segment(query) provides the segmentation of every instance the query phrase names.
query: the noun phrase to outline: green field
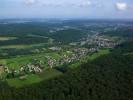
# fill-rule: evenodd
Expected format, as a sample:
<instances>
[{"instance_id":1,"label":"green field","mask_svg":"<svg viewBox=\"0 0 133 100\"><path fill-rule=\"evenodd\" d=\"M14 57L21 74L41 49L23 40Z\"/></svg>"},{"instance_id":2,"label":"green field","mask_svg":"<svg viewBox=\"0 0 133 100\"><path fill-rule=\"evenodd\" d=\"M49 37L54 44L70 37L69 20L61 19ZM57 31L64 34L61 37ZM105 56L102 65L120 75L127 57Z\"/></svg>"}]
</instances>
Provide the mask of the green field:
<instances>
[{"instance_id":1,"label":"green field","mask_svg":"<svg viewBox=\"0 0 133 100\"><path fill-rule=\"evenodd\" d=\"M47 43L40 43L38 44L34 44L28 45L24 44L26 45L18 44L20 45L15 44L17 45L13 44L15 45L10 45L0 46L0 49L25 49L37 47L42 46L43 46Z\"/></svg>"},{"instance_id":2,"label":"green field","mask_svg":"<svg viewBox=\"0 0 133 100\"><path fill-rule=\"evenodd\" d=\"M26 86L40 82L43 80L46 80L57 77L61 75L62 75L62 73L54 69L48 69L39 74L35 74L37 75L33 74L27 75L25 76L26 78L22 80L18 78L8 79L7 78L7 82L9 86L18 88Z\"/></svg>"},{"instance_id":3,"label":"green field","mask_svg":"<svg viewBox=\"0 0 133 100\"><path fill-rule=\"evenodd\" d=\"M88 56L88 59L92 61L93 60L94 60L99 57L103 55L109 54L110 53L109 49L104 49L100 50L97 52L93 54Z\"/></svg>"},{"instance_id":4,"label":"green field","mask_svg":"<svg viewBox=\"0 0 133 100\"><path fill-rule=\"evenodd\" d=\"M26 78L23 80L18 79L20 78L7 79L8 84L13 87L20 87L28 85L35 83L37 83L43 80L37 75L32 74L30 75L26 75Z\"/></svg>"},{"instance_id":5,"label":"green field","mask_svg":"<svg viewBox=\"0 0 133 100\"><path fill-rule=\"evenodd\" d=\"M74 63L70 65L69 64L69 68L74 69L78 67L83 63L80 62L76 62Z\"/></svg>"},{"instance_id":6,"label":"green field","mask_svg":"<svg viewBox=\"0 0 133 100\"><path fill-rule=\"evenodd\" d=\"M130 53L125 53L124 55L132 56L133 58L133 52L128 52Z\"/></svg>"},{"instance_id":7,"label":"green field","mask_svg":"<svg viewBox=\"0 0 133 100\"><path fill-rule=\"evenodd\" d=\"M1 46L0 48L3 49L14 49L12 48L19 49L24 49L30 47L27 45L9 45L5 46Z\"/></svg>"},{"instance_id":8,"label":"green field","mask_svg":"<svg viewBox=\"0 0 133 100\"><path fill-rule=\"evenodd\" d=\"M32 62L32 60L38 58L39 59L43 59L44 56L43 55L39 55L35 54L37 55L30 55L17 57L9 59L5 59L7 66L9 66L9 68L13 68L18 69L20 68L20 65L24 65L30 63L28 62Z\"/></svg>"},{"instance_id":9,"label":"green field","mask_svg":"<svg viewBox=\"0 0 133 100\"><path fill-rule=\"evenodd\" d=\"M62 72L58 71L55 69L48 69L42 72L43 73L38 74L43 80L47 80L52 78L55 77L62 75Z\"/></svg>"},{"instance_id":10,"label":"green field","mask_svg":"<svg viewBox=\"0 0 133 100\"><path fill-rule=\"evenodd\" d=\"M5 41L9 40L18 39L15 37L0 37L0 41Z\"/></svg>"}]
</instances>

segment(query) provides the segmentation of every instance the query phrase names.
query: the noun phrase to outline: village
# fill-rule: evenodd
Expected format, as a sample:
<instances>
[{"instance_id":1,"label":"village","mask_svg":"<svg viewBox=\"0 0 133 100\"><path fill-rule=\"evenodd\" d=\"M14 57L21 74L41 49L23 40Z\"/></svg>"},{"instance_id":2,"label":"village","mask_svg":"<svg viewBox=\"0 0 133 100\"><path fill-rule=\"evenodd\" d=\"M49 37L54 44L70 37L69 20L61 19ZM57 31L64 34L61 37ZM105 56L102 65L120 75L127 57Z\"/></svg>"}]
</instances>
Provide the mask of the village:
<instances>
[{"instance_id":1,"label":"village","mask_svg":"<svg viewBox=\"0 0 133 100\"><path fill-rule=\"evenodd\" d=\"M6 73L6 78L11 78L20 77L18 78L23 79L26 74L31 74L29 73L35 74L43 72L45 68L52 68L50 69L57 67L64 66L62 65L72 63L76 61L80 61L80 60L88 55L94 53L99 51L97 50L108 48L112 48L119 44L119 42L116 42L100 36L94 35L96 36L90 37L92 38L88 37L87 36L86 40L82 41L80 41L79 46L76 45L79 45L75 43L71 43L69 46L69 50L68 48L65 48L65 51L62 47L58 46L55 46L49 47L49 51L50 50L53 52L63 52L60 55L60 59L55 59L51 56L47 56L44 54L46 61L45 62L41 60L35 59L33 59L33 61L28 63L25 65L20 65L19 70L17 69L10 68L6 65L0 65L0 74L2 73ZM71 53L68 55L64 53L64 52ZM45 66L44 63L47 63L48 66ZM84 45L86 45L89 47L84 47ZM1 79L3 78L2 76ZM92 45L94 46L91 46Z\"/></svg>"}]
</instances>

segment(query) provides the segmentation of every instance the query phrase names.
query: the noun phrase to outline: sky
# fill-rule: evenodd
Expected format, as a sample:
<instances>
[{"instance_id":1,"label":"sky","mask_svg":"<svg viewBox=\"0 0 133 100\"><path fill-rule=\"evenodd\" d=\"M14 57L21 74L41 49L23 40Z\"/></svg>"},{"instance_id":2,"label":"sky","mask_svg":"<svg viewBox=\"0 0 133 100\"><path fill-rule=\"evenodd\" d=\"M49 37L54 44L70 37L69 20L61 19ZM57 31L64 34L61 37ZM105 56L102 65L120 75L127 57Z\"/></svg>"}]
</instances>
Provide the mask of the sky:
<instances>
[{"instance_id":1,"label":"sky","mask_svg":"<svg viewBox=\"0 0 133 100\"><path fill-rule=\"evenodd\" d=\"M133 0L0 0L0 18L87 18L98 19L102 18L109 19L133 19Z\"/></svg>"}]
</instances>

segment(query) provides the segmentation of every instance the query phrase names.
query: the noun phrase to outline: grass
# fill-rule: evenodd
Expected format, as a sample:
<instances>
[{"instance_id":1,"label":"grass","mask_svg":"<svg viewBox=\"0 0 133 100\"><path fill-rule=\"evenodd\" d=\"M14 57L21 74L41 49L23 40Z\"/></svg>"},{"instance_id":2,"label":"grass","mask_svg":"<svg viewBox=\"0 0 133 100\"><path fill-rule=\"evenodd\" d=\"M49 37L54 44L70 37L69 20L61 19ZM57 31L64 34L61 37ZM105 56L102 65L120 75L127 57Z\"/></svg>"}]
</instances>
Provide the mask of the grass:
<instances>
[{"instance_id":1,"label":"grass","mask_svg":"<svg viewBox=\"0 0 133 100\"><path fill-rule=\"evenodd\" d=\"M93 54L88 56L88 59L92 61L93 60L94 60L99 57L103 55L109 54L110 53L109 49L104 49L100 50L97 52Z\"/></svg>"},{"instance_id":2,"label":"grass","mask_svg":"<svg viewBox=\"0 0 133 100\"><path fill-rule=\"evenodd\" d=\"M4 41L16 39L16 37L0 37L0 41Z\"/></svg>"},{"instance_id":3,"label":"grass","mask_svg":"<svg viewBox=\"0 0 133 100\"><path fill-rule=\"evenodd\" d=\"M76 62L70 65L69 68L74 69L80 66L82 63L78 61L79 62Z\"/></svg>"},{"instance_id":4,"label":"grass","mask_svg":"<svg viewBox=\"0 0 133 100\"><path fill-rule=\"evenodd\" d=\"M9 65L9 68L19 69L20 67L20 65L24 65L30 62L31 62L32 58L35 58L31 55L29 56L22 56L14 58L6 59L6 63L8 67Z\"/></svg>"},{"instance_id":5,"label":"grass","mask_svg":"<svg viewBox=\"0 0 133 100\"><path fill-rule=\"evenodd\" d=\"M35 59L41 60L45 61L44 55L40 54L34 54L36 55L32 55L22 56L18 57L9 59L6 60L7 64L7 66L11 67L9 68L14 67L15 69L20 68L20 65L25 65L32 62L34 58Z\"/></svg>"},{"instance_id":6,"label":"grass","mask_svg":"<svg viewBox=\"0 0 133 100\"><path fill-rule=\"evenodd\" d=\"M52 53L47 53L44 55L49 56L54 59L59 60L61 56L59 54L55 52L50 52Z\"/></svg>"},{"instance_id":7,"label":"grass","mask_svg":"<svg viewBox=\"0 0 133 100\"><path fill-rule=\"evenodd\" d=\"M46 70L39 74L39 75L43 80L47 80L58 76L62 75L63 73L55 69L48 69Z\"/></svg>"},{"instance_id":8,"label":"grass","mask_svg":"<svg viewBox=\"0 0 133 100\"><path fill-rule=\"evenodd\" d=\"M133 52L128 52L130 53L123 54L126 55L133 56Z\"/></svg>"},{"instance_id":9,"label":"grass","mask_svg":"<svg viewBox=\"0 0 133 100\"><path fill-rule=\"evenodd\" d=\"M102 37L113 41L117 41L121 39L120 37L116 36L109 36L105 35L107 36L103 35Z\"/></svg>"},{"instance_id":10,"label":"grass","mask_svg":"<svg viewBox=\"0 0 133 100\"><path fill-rule=\"evenodd\" d=\"M1 46L0 49L26 49L36 47L43 46L47 43L41 43L39 44L24 45L9 45Z\"/></svg>"},{"instance_id":11,"label":"grass","mask_svg":"<svg viewBox=\"0 0 133 100\"><path fill-rule=\"evenodd\" d=\"M30 47L27 45L7 45L5 46L1 46L0 48L3 49L24 49Z\"/></svg>"},{"instance_id":12,"label":"grass","mask_svg":"<svg viewBox=\"0 0 133 100\"><path fill-rule=\"evenodd\" d=\"M53 44L54 40L55 39L49 38L48 42L49 44Z\"/></svg>"},{"instance_id":13,"label":"grass","mask_svg":"<svg viewBox=\"0 0 133 100\"><path fill-rule=\"evenodd\" d=\"M56 53L52 53L51 56L55 59L57 60L60 59L60 55Z\"/></svg>"},{"instance_id":14,"label":"grass","mask_svg":"<svg viewBox=\"0 0 133 100\"><path fill-rule=\"evenodd\" d=\"M75 53L71 52L73 51L67 51L63 53L66 54L64 55L70 56Z\"/></svg>"},{"instance_id":15,"label":"grass","mask_svg":"<svg viewBox=\"0 0 133 100\"><path fill-rule=\"evenodd\" d=\"M26 36L35 37L45 38L49 38L48 37L40 35L30 34Z\"/></svg>"},{"instance_id":16,"label":"grass","mask_svg":"<svg viewBox=\"0 0 133 100\"><path fill-rule=\"evenodd\" d=\"M27 75L26 78L27 79L21 80L19 78L7 79L8 85L12 87L16 87L16 88L25 86L35 83L41 82L42 80L38 75L30 74L32 75Z\"/></svg>"},{"instance_id":17,"label":"grass","mask_svg":"<svg viewBox=\"0 0 133 100\"><path fill-rule=\"evenodd\" d=\"M0 64L6 65L4 64L6 64L6 60L2 59L0 59Z\"/></svg>"},{"instance_id":18,"label":"grass","mask_svg":"<svg viewBox=\"0 0 133 100\"><path fill-rule=\"evenodd\" d=\"M42 73L38 74L35 75L35 74L26 75L26 78L23 80L18 79L20 78L7 79L7 82L9 86L18 88L26 86L37 83L41 82L42 80L46 80L57 77L61 75L62 75L62 73L54 69L46 69L48 70L44 70Z\"/></svg>"}]
</instances>

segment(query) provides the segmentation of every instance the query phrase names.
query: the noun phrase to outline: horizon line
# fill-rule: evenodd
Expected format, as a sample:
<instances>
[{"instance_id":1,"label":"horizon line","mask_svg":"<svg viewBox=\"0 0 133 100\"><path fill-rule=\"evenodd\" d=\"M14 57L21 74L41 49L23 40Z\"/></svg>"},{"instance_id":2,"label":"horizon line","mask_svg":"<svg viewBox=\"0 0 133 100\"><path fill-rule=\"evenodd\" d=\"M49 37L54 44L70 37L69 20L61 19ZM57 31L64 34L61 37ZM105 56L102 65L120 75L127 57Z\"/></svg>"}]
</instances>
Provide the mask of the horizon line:
<instances>
[{"instance_id":1,"label":"horizon line","mask_svg":"<svg viewBox=\"0 0 133 100\"><path fill-rule=\"evenodd\" d=\"M126 20L124 21L130 20L128 21L133 21L133 18L41 18L43 17L34 18L30 17L32 18L28 17L21 18L17 18L13 17L15 18L0 18L0 20L18 20L16 19L20 20L24 20L22 19L28 20L32 20L33 19L38 20L36 19L40 20L38 19L45 20L53 19L60 20L124 20L122 21Z\"/></svg>"}]
</instances>

